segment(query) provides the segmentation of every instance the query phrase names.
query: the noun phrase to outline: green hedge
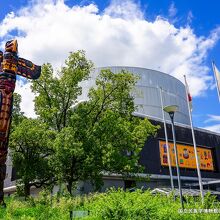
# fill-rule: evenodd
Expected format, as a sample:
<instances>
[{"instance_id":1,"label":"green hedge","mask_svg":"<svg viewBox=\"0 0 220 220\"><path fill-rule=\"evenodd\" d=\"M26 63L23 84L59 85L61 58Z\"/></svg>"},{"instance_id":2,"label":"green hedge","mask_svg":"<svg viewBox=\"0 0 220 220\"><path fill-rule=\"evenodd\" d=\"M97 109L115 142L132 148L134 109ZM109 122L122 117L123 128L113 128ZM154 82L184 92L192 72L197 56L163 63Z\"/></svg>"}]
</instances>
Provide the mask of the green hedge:
<instances>
[{"instance_id":1,"label":"green hedge","mask_svg":"<svg viewBox=\"0 0 220 220\"><path fill-rule=\"evenodd\" d=\"M214 220L220 219L220 213L179 213L180 205L179 199L173 200L173 196L169 197L158 195L153 195L148 191L144 191L138 190L134 192L128 192L112 189L105 193L98 193L85 196L77 197L64 196L60 197L54 196L52 198L47 194L43 193L37 198L31 198L27 201L17 197L13 196L7 199L7 209L1 208L0 211L0 219L16 219L33 220L37 219L41 220L54 219L70 219L70 211L89 211L89 216L80 219L100 220L104 219L127 220L143 220L148 219L157 220L174 219L172 220L185 219L193 219L197 220L202 219L209 219ZM191 208L191 211L202 209L214 210L215 209L220 212L220 203L213 197L208 194L205 198L205 204L202 206L200 201L191 197L186 198L185 208L188 212Z\"/></svg>"}]
</instances>

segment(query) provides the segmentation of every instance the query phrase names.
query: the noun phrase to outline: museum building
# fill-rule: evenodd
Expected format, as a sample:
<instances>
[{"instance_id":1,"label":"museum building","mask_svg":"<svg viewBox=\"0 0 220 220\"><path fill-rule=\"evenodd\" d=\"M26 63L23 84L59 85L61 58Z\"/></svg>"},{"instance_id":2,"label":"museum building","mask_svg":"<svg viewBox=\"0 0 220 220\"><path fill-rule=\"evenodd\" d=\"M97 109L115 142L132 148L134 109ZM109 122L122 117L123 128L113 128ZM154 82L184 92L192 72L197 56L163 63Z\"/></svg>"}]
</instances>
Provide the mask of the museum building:
<instances>
[{"instance_id":1,"label":"museum building","mask_svg":"<svg viewBox=\"0 0 220 220\"><path fill-rule=\"evenodd\" d=\"M135 98L134 101L137 106L137 110L133 114L138 117L147 118L155 125L161 125L155 137L148 138L142 150L139 163L145 167L144 173L138 174L142 177L149 177L149 181L136 181L133 179L125 179L121 176L116 174L106 175L103 177L104 181L103 191L111 186L127 188L135 187L142 188L170 187L170 178L168 164L167 151L165 143L164 125L163 120L161 100L161 93L164 106L173 105L178 105L178 110L174 116L175 129L180 171L182 186L186 188L198 187L198 179L191 131L185 90L185 86L181 81L170 75L157 71L149 69L135 67L117 66L96 68L91 74L91 76L88 80L81 83L82 89L82 94L79 99L83 100L87 100L88 90L95 85L95 80L99 73L103 69L109 69L115 73L125 70L139 76L139 80L136 84L134 94ZM198 154L200 162L200 167L202 179L205 188L207 188L220 191L220 166L220 134L199 128L194 128ZM177 181L175 161L173 146L173 141L170 118L166 112L165 114L169 144L171 151L170 155L175 188L177 185ZM5 182L5 191L13 186L15 181L11 182L12 172L12 167L8 163L7 172L7 178ZM91 184L87 182L81 182L78 188L79 193L86 193L92 190ZM162 87L162 93L159 92Z\"/></svg>"},{"instance_id":2,"label":"museum building","mask_svg":"<svg viewBox=\"0 0 220 220\"><path fill-rule=\"evenodd\" d=\"M131 179L124 179L117 174L104 177L104 185L103 190L110 186L127 188L134 187L141 188L170 187L170 179L166 146L165 143L165 138L160 89L162 87L162 97L164 106L175 105L179 107L174 117L175 129L180 171L182 186L186 188L198 188L198 181L191 129L185 90L185 85L179 80L168 74L149 69L135 67L117 66L96 68L91 74L91 78L87 81L82 83L83 93L81 99L86 101L89 88L95 85L95 80L99 73L103 69L109 69L115 73L125 70L131 72L139 77L134 93L135 98L134 101L137 106L137 111L133 113L138 117L147 118L155 125L161 125L156 137L152 137L147 140L142 150L139 163L144 166L145 170L140 176L145 177L149 177L149 181L135 181ZM195 135L202 179L205 189L207 188L220 191L220 183L218 184L220 177L220 134L199 128L194 128ZM165 117L167 129L169 145L171 149L171 162L175 188L177 186L177 179L174 153L173 146L173 139L171 127L171 123L169 115L165 112ZM88 184L84 183L81 190L87 191L91 190Z\"/></svg>"}]
</instances>

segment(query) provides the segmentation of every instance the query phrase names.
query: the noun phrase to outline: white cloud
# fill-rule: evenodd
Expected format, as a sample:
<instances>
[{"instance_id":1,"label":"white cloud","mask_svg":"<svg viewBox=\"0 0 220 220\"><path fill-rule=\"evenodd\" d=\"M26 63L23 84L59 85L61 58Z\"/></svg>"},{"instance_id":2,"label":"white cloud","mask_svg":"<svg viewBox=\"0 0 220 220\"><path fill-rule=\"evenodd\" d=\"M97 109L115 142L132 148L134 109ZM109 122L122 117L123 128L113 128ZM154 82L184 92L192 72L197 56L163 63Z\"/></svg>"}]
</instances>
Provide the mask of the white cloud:
<instances>
[{"instance_id":1,"label":"white cloud","mask_svg":"<svg viewBox=\"0 0 220 220\"><path fill-rule=\"evenodd\" d=\"M124 1L118 0L112 0L111 4L105 9L104 14L107 15L108 15L113 18L122 18L126 20L129 19L129 20L138 19L144 19L144 16L138 4L134 3L134 1L130 0L122 0Z\"/></svg>"},{"instance_id":2,"label":"white cloud","mask_svg":"<svg viewBox=\"0 0 220 220\"><path fill-rule=\"evenodd\" d=\"M212 122L220 122L220 116L218 115L209 115L211 114L207 115L208 117L208 118L206 121L205 119L205 123Z\"/></svg>"},{"instance_id":3,"label":"white cloud","mask_svg":"<svg viewBox=\"0 0 220 220\"><path fill-rule=\"evenodd\" d=\"M81 49L86 50L88 58L95 62L95 66L118 65L137 66L155 69L171 74L183 81L183 74L187 75L189 85L192 95L199 96L203 94L212 85L212 77L208 75L209 68L204 63L209 49L211 49L219 39L220 32L220 28L213 30L208 37L196 36L193 30L189 25L177 28L167 20L163 19L158 16L154 21L147 21L144 16L139 6L130 0L123 1L115 0L101 13L97 6L93 4L85 6L77 6L71 7L67 6L63 0L35 0L34 3L22 9L17 13L9 13L0 24L0 37L3 39L11 38L12 31L16 30L19 47L20 56L31 60L37 64L41 64L45 62L50 62L56 67L62 65L69 52Z\"/></svg>"},{"instance_id":4,"label":"white cloud","mask_svg":"<svg viewBox=\"0 0 220 220\"><path fill-rule=\"evenodd\" d=\"M30 117L35 118L36 116L36 115L33 110L34 108L34 103L33 101L35 96L34 95L31 91L30 85L29 81L28 83L25 83L21 80L17 80L16 85L15 92L21 95L22 97L21 107L21 111L24 112L27 117Z\"/></svg>"},{"instance_id":5,"label":"white cloud","mask_svg":"<svg viewBox=\"0 0 220 220\"><path fill-rule=\"evenodd\" d=\"M174 2L172 2L169 8L168 13L169 11L169 16L172 17L176 16L177 12L177 8L175 6Z\"/></svg>"},{"instance_id":6,"label":"white cloud","mask_svg":"<svg viewBox=\"0 0 220 220\"><path fill-rule=\"evenodd\" d=\"M187 23L190 24L191 24L194 16L193 15L192 11L189 11L187 17Z\"/></svg>"},{"instance_id":7,"label":"white cloud","mask_svg":"<svg viewBox=\"0 0 220 220\"><path fill-rule=\"evenodd\" d=\"M203 122L206 123L211 123L213 124L208 126L202 127L205 129L220 133L220 116L218 115L207 115L208 117L208 119Z\"/></svg>"},{"instance_id":8,"label":"white cloud","mask_svg":"<svg viewBox=\"0 0 220 220\"><path fill-rule=\"evenodd\" d=\"M203 127L204 129L209 130L215 132L220 133L220 124L215 124L217 125L214 125Z\"/></svg>"}]
</instances>

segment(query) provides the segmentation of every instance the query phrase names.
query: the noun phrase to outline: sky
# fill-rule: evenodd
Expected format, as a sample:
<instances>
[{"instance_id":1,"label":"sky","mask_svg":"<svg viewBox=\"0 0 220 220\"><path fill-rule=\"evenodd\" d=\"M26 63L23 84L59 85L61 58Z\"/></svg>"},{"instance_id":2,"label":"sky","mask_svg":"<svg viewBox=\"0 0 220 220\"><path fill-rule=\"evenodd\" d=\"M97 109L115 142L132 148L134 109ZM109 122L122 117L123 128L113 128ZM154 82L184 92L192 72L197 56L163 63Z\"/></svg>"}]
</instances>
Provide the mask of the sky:
<instances>
[{"instance_id":1,"label":"sky","mask_svg":"<svg viewBox=\"0 0 220 220\"><path fill-rule=\"evenodd\" d=\"M97 0L92 1L88 0L77 1L71 0L0 0L0 49L3 50L5 42L10 39L17 38L19 45L19 55L40 65L49 61L56 68L61 67L70 52L82 49L86 51L87 58L92 60L96 66L109 66L116 65L135 66L158 70L174 76L183 81L183 75L186 74L193 101L193 125L220 133L220 105L217 94L211 63L213 59L220 70L220 31L219 0L205 0L195 1L177 0L173 1L167 0L109 0L105 1ZM18 79L15 91L22 95L21 108L29 118L34 116L33 94L30 89L30 85L27 81Z\"/></svg>"}]
</instances>

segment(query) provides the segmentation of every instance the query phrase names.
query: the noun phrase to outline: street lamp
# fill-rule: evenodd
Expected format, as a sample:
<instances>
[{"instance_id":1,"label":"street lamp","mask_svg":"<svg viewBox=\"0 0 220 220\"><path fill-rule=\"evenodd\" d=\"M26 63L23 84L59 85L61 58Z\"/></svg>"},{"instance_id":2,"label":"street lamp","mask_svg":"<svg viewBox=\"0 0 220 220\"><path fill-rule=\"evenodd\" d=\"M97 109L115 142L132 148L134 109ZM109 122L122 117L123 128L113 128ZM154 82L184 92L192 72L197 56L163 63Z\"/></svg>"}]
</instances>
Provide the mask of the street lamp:
<instances>
[{"instance_id":1,"label":"street lamp","mask_svg":"<svg viewBox=\"0 0 220 220\"><path fill-rule=\"evenodd\" d=\"M178 156L176 144L175 130L174 127L174 113L178 110L178 106L176 105L169 105L171 106L167 106L162 109L169 114L171 121L172 129L173 139L174 149L176 165L177 171L178 183L180 195L180 200L182 208L183 210L184 208L182 194L182 190L180 177L180 173L178 160Z\"/></svg>"},{"instance_id":2,"label":"street lamp","mask_svg":"<svg viewBox=\"0 0 220 220\"><path fill-rule=\"evenodd\" d=\"M171 186L172 191L174 192L174 186L173 177L171 164L170 151L170 147L168 141L167 131L165 117L163 109L164 108L163 99L163 94L162 96L163 90L161 86L160 88L160 94L162 115L163 119L164 126L165 142L166 140L167 155L168 163L170 176Z\"/></svg>"}]
</instances>

